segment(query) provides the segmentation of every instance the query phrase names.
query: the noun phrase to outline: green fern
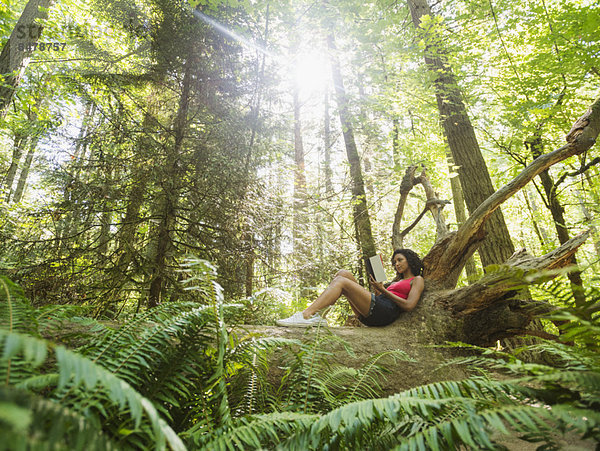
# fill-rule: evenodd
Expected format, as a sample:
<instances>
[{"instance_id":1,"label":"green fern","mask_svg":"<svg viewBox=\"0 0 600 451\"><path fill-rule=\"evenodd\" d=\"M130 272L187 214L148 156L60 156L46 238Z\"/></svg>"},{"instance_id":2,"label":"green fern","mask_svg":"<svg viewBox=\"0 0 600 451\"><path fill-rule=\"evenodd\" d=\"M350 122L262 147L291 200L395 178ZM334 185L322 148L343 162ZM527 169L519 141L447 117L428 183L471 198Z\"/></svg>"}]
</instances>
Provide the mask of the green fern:
<instances>
[{"instance_id":1,"label":"green fern","mask_svg":"<svg viewBox=\"0 0 600 451\"><path fill-rule=\"evenodd\" d=\"M176 434L162 419L150 401L142 396L126 382L120 379L111 372L90 360L61 346L54 347L44 340L29 336L0 329L0 344L3 350L2 360L21 358L33 367L38 367L47 360L49 348L53 350L58 376L58 388L68 388L72 390L83 387L89 390L101 390L123 414L129 415L137 426L141 425L142 421L148 421L152 428L153 435L159 448L164 448L166 442L172 449L186 449ZM62 421L63 417L58 415L57 420ZM52 419L47 417L46 421Z\"/></svg>"},{"instance_id":2,"label":"green fern","mask_svg":"<svg viewBox=\"0 0 600 451\"><path fill-rule=\"evenodd\" d=\"M467 364L475 364L479 370L486 369L488 375L501 373L512 378L498 381L488 377L476 376L460 381L440 382L414 388L385 399L369 399L339 405L308 424L290 419L292 429L282 441L281 427L272 421L283 418L288 413L273 413L265 423L260 416L246 416L232 424L229 429L218 431L247 449L276 448L283 449L391 449L414 450L471 448L476 449L502 449L494 440L504 434L517 435L523 439L540 443L547 448L555 447L556 434L567 433L600 443L600 355L598 351L598 315L589 306L595 306L599 297L591 295L587 308L563 310L553 313L549 319L567 321L561 326L563 340L576 341L576 345L552 341L543 341L517 349L510 353L469 346L470 350L481 354L455 360ZM328 364L329 354L321 348L327 339L319 336L308 344L302 344L292 355L293 359L288 365L281 389L286 395L294 386L305 387L310 375L314 413L328 404L336 406L335 386L340 386L345 377L356 376L359 372ZM281 398L280 406L296 415L303 410L304 391L300 390L301 395ZM551 356L552 365L528 362L522 359L526 350ZM212 439L216 449L230 449L228 442ZM321 340L321 345L315 346L316 340Z\"/></svg>"},{"instance_id":3,"label":"green fern","mask_svg":"<svg viewBox=\"0 0 600 451\"><path fill-rule=\"evenodd\" d=\"M269 360L274 351L282 349L290 350L301 345L299 340L274 337L263 337L253 334L230 333L230 346L226 356L226 371L228 387L228 391L231 407L236 416L256 414L258 412L264 413L269 411L275 403L273 395L276 389L268 380L270 367Z\"/></svg>"},{"instance_id":4,"label":"green fern","mask_svg":"<svg viewBox=\"0 0 600 451\"><path fill-rule=\"evenodd\" d=\"M202 434L196 429L192 429L181 435L187 438L195 449L220 450L260 449L271 448L299 429L303 430L309 427L317 419L318 415L289 412L277 412L264 415L251 415L235 419L230 426L215 430L210 434Z\"/></svg>"},{"instance_id":5,"label":"green fern","mask_svg":"<svg viewBox=\"0 0 600 451\"><path fill-rule=\"evenodd\" d=\"M22 289L5 276L0 275L0 328L4 328L11 331L18 331L38 335L37 319L34 310L25 296Z\"/></svg>"}]
</instances>

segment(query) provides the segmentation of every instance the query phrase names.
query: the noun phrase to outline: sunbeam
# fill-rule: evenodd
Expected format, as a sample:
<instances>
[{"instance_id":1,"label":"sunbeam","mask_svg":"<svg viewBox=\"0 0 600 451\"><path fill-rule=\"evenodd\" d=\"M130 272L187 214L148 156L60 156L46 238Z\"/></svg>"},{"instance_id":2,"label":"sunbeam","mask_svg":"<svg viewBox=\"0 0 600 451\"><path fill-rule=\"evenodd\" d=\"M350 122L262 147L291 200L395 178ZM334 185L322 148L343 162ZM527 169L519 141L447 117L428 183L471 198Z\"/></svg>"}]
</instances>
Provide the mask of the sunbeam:
<instances>
[{"instance_id":1,"label":"sunbeam","mask_svg":"<svg viewBox=\"0 0 600 451\"><path fill-rule=\"evenodd\" d=\"M204 14L196 9L192 9L193 13L196 17L220 32L225 35L233 39L241 44L245 47L258 51L272 58L277 56L262 46L256 43L241 36L218 22L210 17Z\"/></svg>"}]
</instances>

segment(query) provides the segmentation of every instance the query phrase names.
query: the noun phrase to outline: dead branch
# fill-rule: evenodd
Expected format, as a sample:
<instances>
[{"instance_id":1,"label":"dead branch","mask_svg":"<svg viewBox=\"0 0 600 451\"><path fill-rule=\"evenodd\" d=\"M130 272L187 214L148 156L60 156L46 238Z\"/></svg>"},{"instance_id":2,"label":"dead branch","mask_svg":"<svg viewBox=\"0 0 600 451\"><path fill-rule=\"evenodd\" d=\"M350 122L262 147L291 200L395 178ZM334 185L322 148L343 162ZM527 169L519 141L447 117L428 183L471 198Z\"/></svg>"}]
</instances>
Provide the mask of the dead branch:
<instances>
[{"instance_id":1,"label":"dead branch","mask_svg":"<svg viewBox=\"0 0 600 451\"><path fill-rule=\"evenodd\" d=\"M416 166L409 166L406 170L400 188L401 194L392 229L392 244L394 249L401 248L404 238L418 223L423 217L428 210L432 213L436 226L438 240L446 236L448 231L442 212L443 207L450 202L439 198L432 185L427 174L424 166L420 175L415 178ZM399 230L404 208L409 192L417 184L421 184L425 191L427 201L423 210L410 226L400 232Z\"/></svg>"},{"instance_id":2,"label":"dead branch","mask_svg":"<svg viewBox=\"0 0 600 451\"><path fill-rule=\"evenodd\" d=\"M415 179L415 174L417 167L411 164L405 171L400 187L400 197L398 206L395 215L394 222L392 228L392 245L393 249L402 248L403 234L399 231L404 209L409 193L417 182Z\"/></svg>"},{"instance_id":3,"label":"dead branch","mask_svg":"<svg viewBox=\"0 0 600 451\"><path fill-rule=\"evenodd\" d=\"M437 301L456 313L467 315L487 308L496 303L503 302L523 287L523 275L529 272L562 268L569 265L571 257L590 235L589 230L576 236L554 250L540 257L532 257L523 250L514 254L503 266L487 275L478 281L466 287L448 291L439 296Z\"/></svg>"}]
</instances>

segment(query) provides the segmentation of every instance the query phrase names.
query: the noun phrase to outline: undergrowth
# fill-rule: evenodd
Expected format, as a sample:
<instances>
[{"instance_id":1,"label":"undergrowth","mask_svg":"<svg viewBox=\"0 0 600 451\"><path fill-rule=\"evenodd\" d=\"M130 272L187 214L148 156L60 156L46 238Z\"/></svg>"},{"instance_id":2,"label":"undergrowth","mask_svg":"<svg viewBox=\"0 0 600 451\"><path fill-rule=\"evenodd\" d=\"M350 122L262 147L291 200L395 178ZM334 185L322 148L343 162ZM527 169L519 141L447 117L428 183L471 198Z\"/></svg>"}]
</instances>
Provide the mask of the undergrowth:
<instances>
[{"instance_id":1,"label":"undergrowth","mask_svg":"<svg viewBox=\"0 0 600 451\"><path fill-rule=\"evenodd\" d=\"M494 439L499 434L511 434L540 443L540 449L554 449L556 433L571 433L582 439L600 441L600 358L598 351L599 328L597 307L600 296L594 289L588 295L587 309L564 308L547 317L561 325L561 341L538 341L533 350L552 356L553 365L528 363L520 358L523 348L510 353L471 348L479 354L452 363L473 365L482 371L475 377L420 386L386 398L378 398L380 383L385 377L385 359L410 359L401 351L377 355L359 370L333 363L330 349L342 347L350 358L353 353L339 338L323 329L310 332L305 340L270 338L228 329L224 317L239 306L225 304L212 267L206 262L190 258L184 269L188 287L197 293L198 302L163 304L115 326L88 318L80 308L58 307L42 310L33 309L18 286L0 277L1 302L0 317L0 417L1 449L368 449L503 449ZM63 324L77 325L72 350L41 336L57 332ZM273 352L279 353L279 377L275 380L269 363ZM495 380L484 369L504 372L503 380Z\"/></svg>"}]
</instances>

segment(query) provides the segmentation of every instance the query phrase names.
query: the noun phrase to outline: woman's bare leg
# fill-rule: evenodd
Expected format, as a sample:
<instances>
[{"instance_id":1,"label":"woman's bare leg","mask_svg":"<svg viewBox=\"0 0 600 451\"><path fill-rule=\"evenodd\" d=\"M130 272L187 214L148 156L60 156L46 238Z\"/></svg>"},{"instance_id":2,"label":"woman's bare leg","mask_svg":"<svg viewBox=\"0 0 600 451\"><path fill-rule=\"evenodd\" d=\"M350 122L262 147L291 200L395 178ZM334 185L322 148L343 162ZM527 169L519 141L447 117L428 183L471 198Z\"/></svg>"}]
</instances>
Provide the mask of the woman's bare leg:
<instances>
[{"instance_id":1,"label":"woman's bare leg","mask_svg":"<svg viewBox=\"0 0 600 451\"><path fill-rule=\"evenodd\" d=\"M318 311L333 304L343 295L347 298L354 312L363 316L368 316L371 303L371 293L360 285L356 281L350 272L342 270L338 272L330 284L318 298L309 306L303 312L304 319L308 318Z\"/></svg>"}]
</instances>

